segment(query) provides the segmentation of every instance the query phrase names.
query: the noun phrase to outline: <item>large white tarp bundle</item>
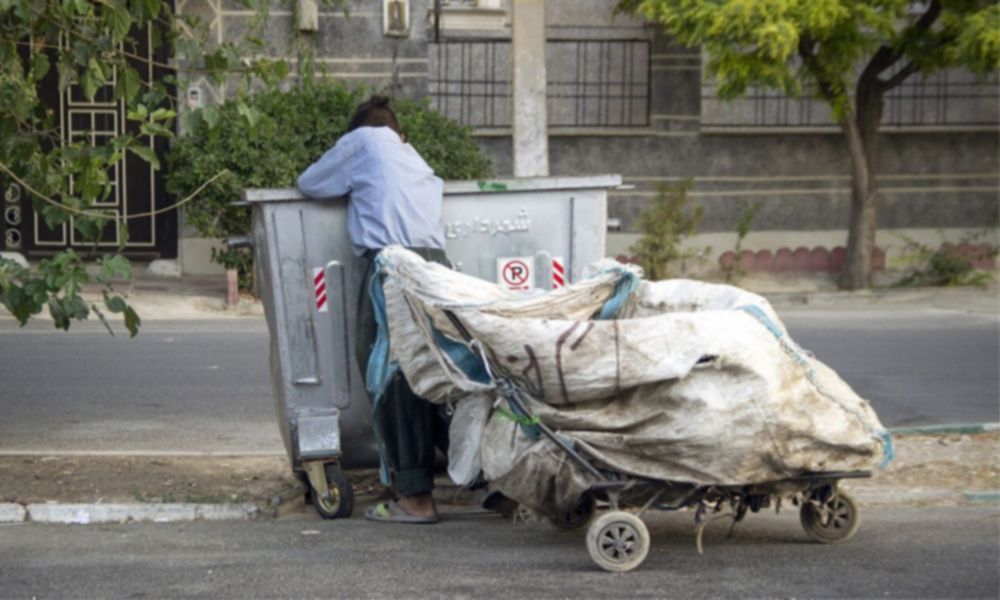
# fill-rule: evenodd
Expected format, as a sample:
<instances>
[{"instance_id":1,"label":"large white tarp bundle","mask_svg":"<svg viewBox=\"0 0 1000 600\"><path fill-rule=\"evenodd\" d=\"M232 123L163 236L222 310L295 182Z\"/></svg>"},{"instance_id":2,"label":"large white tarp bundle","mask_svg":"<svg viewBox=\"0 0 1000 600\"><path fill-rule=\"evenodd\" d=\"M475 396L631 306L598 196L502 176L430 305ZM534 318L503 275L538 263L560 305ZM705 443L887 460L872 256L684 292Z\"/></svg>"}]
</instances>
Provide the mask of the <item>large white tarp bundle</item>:
<instances>
[{"instance_id":1,"label":"large white tarp bundle","mask_svg":"<svg viewBox=\"0 0 1000 600\"><path fill-rule=\"evenodd\" d=\"M431 402L455 404L449 472L460 483L466 483L481 469L507 495L535 509L552 512L572 506L591 481L549 439L532 437L532 429L518 424L504 400L498 398L479 361L443 312L452 311L489 355L493 364L527 394L530 408L545 423L607 471L661 480L698 484L738 485L771 481L806 473L870 469L891 452L887 435L871 407L829 368L795 345L766 299L734 287L683 280L642 282L637 269L609 261L591 267L591 277L560 290L530 295L513 294L494 284L426 262L413 253L393 247L380 254L389 350L384 360L397 362L417 394Z\"/></svg>"}]
</instances>

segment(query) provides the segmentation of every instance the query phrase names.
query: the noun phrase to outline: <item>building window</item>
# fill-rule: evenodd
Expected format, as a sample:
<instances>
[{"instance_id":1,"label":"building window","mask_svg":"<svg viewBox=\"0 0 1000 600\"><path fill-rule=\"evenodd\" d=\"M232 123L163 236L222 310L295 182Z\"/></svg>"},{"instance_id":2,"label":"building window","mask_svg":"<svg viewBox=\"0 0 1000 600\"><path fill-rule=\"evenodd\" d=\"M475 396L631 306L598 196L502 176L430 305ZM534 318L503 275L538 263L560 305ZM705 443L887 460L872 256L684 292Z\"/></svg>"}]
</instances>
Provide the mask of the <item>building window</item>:
<instances>
[{"instance_id":1,"label":"building window","mask_svg":"<svg viewBox=\"0 0 1000 600\"><path fill-rule=\"evenodd\" d=\"M547 98L549 128L566 128L649 127L650 64L650 43L646 40L549 40L547 44ZM505 128L511 126L511 45L509 40L447 40L430 46L429 91L434 109L466 125L481 128Z\"/></svg>"}]
</instances>

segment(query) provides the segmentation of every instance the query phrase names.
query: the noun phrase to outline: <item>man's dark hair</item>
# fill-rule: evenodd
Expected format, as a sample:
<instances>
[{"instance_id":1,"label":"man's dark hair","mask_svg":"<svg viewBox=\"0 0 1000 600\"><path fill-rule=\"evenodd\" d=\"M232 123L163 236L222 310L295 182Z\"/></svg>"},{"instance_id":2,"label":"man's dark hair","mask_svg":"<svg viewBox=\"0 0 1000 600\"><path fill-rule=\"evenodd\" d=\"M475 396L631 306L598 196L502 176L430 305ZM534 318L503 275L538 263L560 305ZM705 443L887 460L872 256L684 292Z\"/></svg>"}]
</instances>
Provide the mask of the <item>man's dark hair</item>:
<instances>
[{"instance_id":1,"label":"man's dark hair","mask_svg":"<svg viewBox=\"0 0 1000 600\"><path fill-rule=\"evenodd\" d=\"M388 127L400 135L400 128L395 114L389 106L390 99L385 97L373 96L366 102L357 107L348 127L348 133L362 127Z\"/></svg>"}]
</instances>

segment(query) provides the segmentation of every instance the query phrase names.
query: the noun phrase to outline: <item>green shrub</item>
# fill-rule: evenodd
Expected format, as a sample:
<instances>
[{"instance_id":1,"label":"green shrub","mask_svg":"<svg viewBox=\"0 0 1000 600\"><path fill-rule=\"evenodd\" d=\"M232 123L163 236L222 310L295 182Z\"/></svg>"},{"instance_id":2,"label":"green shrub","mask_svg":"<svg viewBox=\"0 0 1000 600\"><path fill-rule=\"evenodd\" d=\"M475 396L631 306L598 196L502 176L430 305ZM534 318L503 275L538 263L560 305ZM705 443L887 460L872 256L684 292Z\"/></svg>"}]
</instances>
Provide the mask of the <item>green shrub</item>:
<instances>
[{"instance_id":1,"label":"green shrub","mask_svg":"<svg viewBox=\"0 0 1000 600\"><path fill-rule=\"evenodd\" d=\"M938 231L942 244L937 248L923 244L904 234L894 234L904 241L904 251L911 266L902 278L894 285L903 287L908 286L986 286L995 279L991 273L975 268L972 262L957 250L964 245L977 242L995 232L998 228L992 227L965 235L958 242L954 243L954 249L949 250L943 245L950 242L942 231ZM990 245L986 251L974 257L979 260L997 256L1000 249L997 245Z\"/></svg>"},{"instance_id":2,"label":"green shrub","mask_svg":"<svg viewBox=\"0 0 1000 600\"><path fill-rule=\"evenodd\" d=\"M648 279L655 281L673 276L673 264L684 258L695 256L699 253L692 249L683 252L680 247L685 239L696 235L698 226L703 217L704 209L700 204L688 201L687 194L693 186L693 180L689 178L682 180L673 186L661 185L657 188L658 193L647 209L641 211L635 225L636 229L643 232L642 236L630 249L637 257Z\"/></svg>"},{"instance_id":3,"label":"green shrub","mask_svg":"<svg viewBox=\"0 0 1000 600\"><path fill-rule=\"evenodd\" d=\"M744 200L740 202L740 215L737 222L736 232L737 234L737 241L733 250L735 255L733 263L723 266L722 270L724 278L727 283L736 283L746 276L746 271L742 268L743 248L743 241L750 231L757 214L762 207L762 203L757 202L752 204Z\"/></svg>"},{"instance_id":4,"label":"green shrub","mask_svg":"<svg viewBox=\"0 0 1000 600\"><path fill-rule=\"evenodd\" d=\"M301 85L287 92L275 91L260 92L244 101L260 113L260 121L256 135L250 131L247 119L241 118L236 101L219 106L219 126L207 133L203 127L196 134L184 136L174 142L168 155L167 188L180 198L189 195L205 181L226 169L227 173L185 208L185 221L207 238L218 239L250 233L250 209L229 207L230 202L237 201L243 188L295 187L299 174L336 143L344 133L356 106L368 98L369 92L362 88L351 89L342 84L319 82ZM488 158L481 154L471 137L471 130L429 109L426 102L398 98L392 104L407 139L439 176L447 180L488 178L492 176L492 167ZM248 289L252 270L252 251L244 250L213 251L212 259L226 267L239 269L241 288Z\"/></svg>"}]
</instances>

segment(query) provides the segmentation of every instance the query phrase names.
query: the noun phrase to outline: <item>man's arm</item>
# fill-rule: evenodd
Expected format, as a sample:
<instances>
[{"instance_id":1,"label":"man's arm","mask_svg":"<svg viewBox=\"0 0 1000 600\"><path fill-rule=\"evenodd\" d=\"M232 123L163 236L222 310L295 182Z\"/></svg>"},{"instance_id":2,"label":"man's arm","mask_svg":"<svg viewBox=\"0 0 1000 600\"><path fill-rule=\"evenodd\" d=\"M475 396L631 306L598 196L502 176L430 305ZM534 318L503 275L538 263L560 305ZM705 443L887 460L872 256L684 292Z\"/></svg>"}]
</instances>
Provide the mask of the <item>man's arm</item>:
<instances>
[{"instance_id":1,"label":"man's arm","mask_svg":"<svg viewBox=\"0 0 1000 600\"><path fill-rule=\"evenodd\" d=\"M329 198L347 195L351 190L352 178L351 168L352 148L341 139L337 144L301 174L298 180L298 188L304 195L314 198Z\"/></svg>"}]
</instances>

